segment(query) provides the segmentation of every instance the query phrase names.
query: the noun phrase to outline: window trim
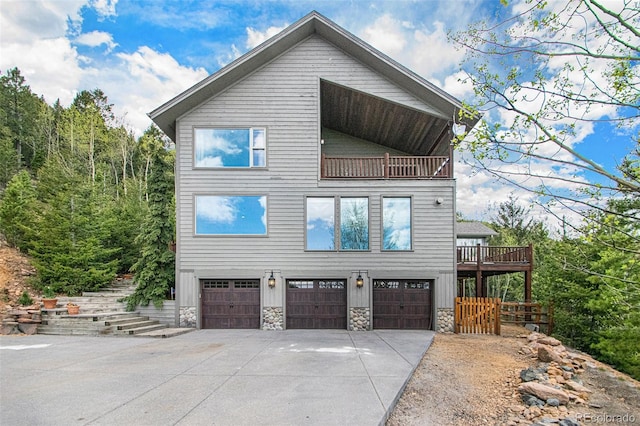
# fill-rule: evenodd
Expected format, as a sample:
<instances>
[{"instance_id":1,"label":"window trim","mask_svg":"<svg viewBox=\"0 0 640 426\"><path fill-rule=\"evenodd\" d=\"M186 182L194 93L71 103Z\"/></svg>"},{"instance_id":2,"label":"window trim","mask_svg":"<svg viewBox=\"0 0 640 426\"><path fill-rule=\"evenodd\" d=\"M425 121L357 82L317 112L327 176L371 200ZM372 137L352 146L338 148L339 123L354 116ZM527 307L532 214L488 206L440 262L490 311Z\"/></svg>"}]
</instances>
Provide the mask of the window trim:
<instances>
[{"instance_id":1,"label":"window trim","mask_svg":"<svg viewBox=\"0 0 640 426\"><path fill-rule=\"evenodd\" d=\"M265 238L269 236L269 198L267 194L232 194L224 193L226 194L214 193L195 193L193 196L193 226L192 235L196 238ZM265 198L265 206L264 211L266 216L265 221L265 234L205 234L197 232L197 201L198 197L263 197Z\"/></svg>"},{"instance_id":2,"label":"window trim","mask_svg":"<svg viewBox=\"0 0 640 426\"><path fill-rule=\"evenodd\" d=\"M256 169L263 170L268 168L268 157L267 153L268 141L268 134L266 126L193 126L192 131L192 163L194 169L203 170L245 170ZM198 130L249 130L249 166L202 166L198 165L196 156L197 146L196 134ZM254 148L253 144L254 138L254 131L261 130L264 132L264 148ZM264 166L254 166L254 151L264 151Z\"/></svg>"},{"instance_id":3,"label":"window trim","mask_svg":"<svg viewBox=\"0 0 640 426\"><path fill-rule=\"evenodd\" d=\"M414 197L411 195L381 195L380 204L380 248L381 252L388 253L399 253L414 252L414 242L415 238L414 231ZM398 250L388 249L384 248L384 202L385 198L400 198L404 199L408 198L410 201L410 226L411 244L409 249L404 249Z\"/></svg>"}]
</instances>

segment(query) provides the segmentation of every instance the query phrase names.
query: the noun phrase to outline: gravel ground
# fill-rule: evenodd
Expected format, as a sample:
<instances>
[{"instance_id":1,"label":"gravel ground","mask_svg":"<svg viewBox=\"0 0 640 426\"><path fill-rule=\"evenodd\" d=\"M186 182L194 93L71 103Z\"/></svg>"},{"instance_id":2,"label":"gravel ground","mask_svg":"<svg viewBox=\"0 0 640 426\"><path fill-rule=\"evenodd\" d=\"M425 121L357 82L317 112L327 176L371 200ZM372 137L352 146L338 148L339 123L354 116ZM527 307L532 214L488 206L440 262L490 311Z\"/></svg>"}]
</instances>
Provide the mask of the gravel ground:
<instances>
[{"instance_id":1,"label":"gravel ground","mask_svg":"<svg viewBox=\"0 0 640 426\"><path fill-rule=\"evenodd\" d=\"M640 424L640 383L598 362L589 359L589 367L580 376L580 380L594 392L585 405L571 404L567 407L546 407L538 413L530 410L522 403L517 388L521 381L519 375L520 371L539 362L527 351L523 350L528 332L524 328L503 326L503 336L459 334L438 334L414 374L387 423L388 426L420 425L530 425L545 418L558 420L570 417L578 424Z\"/></svg>"}]
</instances>

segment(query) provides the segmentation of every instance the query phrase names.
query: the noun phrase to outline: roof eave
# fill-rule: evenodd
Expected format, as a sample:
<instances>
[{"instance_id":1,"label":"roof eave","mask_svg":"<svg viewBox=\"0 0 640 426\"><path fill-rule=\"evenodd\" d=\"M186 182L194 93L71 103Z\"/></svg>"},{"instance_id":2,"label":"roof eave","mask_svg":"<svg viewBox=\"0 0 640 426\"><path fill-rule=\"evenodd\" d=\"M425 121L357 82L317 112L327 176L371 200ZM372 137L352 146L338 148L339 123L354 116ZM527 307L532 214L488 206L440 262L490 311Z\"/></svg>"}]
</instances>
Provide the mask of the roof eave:
<instances>
[{"instance_id":1,"label":"roof eave","mask_svg":"<svg viewBox=\"0 0 640 426\"><path fill-rule=\"evenodd\" d=\"M152 111L148 115L172 140L176 139L176 119L220 92L261 66L280 55L306 38L316 33L362 62L370 66L378 72L422 100L428 103L441 112L441 118L455 120L456 114L463 106L461 102L384 54L375 49L318 13L313 11L275 36L269 39L216 72ZM470 120L465 123L470 129L476 124L477 120Z\"/></svg>"}]
</instances>

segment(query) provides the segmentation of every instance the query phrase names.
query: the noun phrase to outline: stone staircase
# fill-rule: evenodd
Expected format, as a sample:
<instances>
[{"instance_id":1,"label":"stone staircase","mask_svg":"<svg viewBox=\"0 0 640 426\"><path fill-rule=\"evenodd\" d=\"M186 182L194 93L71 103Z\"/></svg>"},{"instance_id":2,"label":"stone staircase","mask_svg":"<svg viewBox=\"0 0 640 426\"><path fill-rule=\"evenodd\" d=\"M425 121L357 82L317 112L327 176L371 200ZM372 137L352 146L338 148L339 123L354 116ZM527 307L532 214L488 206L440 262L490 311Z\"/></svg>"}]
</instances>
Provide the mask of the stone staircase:
<instances>
[{"instance_id":1,"label":"stone staircase","mask_svg":"<svg viewBox=\"0 0 640 426\"><path fill-rule=\"evenodd\" d=\"M89 335L93 336L110 335L149 337L170 337L192 331L192 329L178 328L169 328L169 325L161 323L157 320L150 320L148 316L144 316L137 312L126 312L126 304L120 300L133 293L135 287L131 279L119 279L110 287L98 292L84 292L80 297L58 297L57 308L51 309L41 308L42 322L38 327L38 334L65 335ZM80 306L79 314L69 315L66 307L67 303L74 303Z\"/></svg>"}]
</instances>

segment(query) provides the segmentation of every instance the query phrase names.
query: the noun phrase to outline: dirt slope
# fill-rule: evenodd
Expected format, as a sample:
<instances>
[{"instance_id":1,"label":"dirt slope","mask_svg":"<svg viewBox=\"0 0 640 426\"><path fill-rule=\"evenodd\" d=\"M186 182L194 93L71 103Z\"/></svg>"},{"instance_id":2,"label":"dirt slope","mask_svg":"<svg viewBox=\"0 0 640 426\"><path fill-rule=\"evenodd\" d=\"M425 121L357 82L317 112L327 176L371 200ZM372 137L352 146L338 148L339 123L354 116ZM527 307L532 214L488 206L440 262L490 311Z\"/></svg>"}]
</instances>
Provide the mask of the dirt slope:
<instances>
[{"instance_id":1,"label":"dirt slope","mask_svg":"<svg viewBox=\"0 0 640 426\"><path fill-rule=\"evenodd\" d=\"M27 256L15 249L8 246L4 240L0 237L0 316L6 312L10 306L13 307L18 306L18 300L25 290L28 292L33 299L40 297L39 293L33 290L28 286L27 281L31 276L35 275L35 270L31 265Z\"/></svg>"},{"instance_id":2,"label":"dirt slope","mask_svg":"<svg viewBox=\"0 0 640 426\"><path fill-rule=\"evenodd\" d=\"M389 426L420 425L529 425L544 418L563 419L570 417L578 424L601 423L631 424L631 419L640 424L640 383L587 356L589 366L578 378L593 392L585 404L570 404L566 407L546 407L539 411L531 410L523 404L517 389L520 382L519 371L537 364L537 360L528 351L520 349L526 345L526 330L520 327L503 327L503 336L481 335L458 335L438 334L413 376L387 424ZM615 422L611 416L626 416L627 422Z\"/></svg>"}]
</instances>

